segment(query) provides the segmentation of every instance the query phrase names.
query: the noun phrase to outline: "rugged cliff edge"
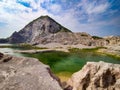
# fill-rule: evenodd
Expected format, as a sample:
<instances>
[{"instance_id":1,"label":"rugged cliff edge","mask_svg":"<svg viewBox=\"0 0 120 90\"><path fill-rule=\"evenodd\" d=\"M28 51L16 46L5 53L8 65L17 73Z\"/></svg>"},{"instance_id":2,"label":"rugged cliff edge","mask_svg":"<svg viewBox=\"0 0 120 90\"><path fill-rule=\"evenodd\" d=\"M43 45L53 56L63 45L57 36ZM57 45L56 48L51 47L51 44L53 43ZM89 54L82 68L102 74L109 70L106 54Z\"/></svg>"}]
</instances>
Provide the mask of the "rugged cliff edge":
<instances>
[{"instance_id":1,"label":"rugged cliff edge","mask_svg":"<svg viewBox=\"0 0 120 90\"><path fill-rule=\"evenodd\" d=\"M4 54L0 53L0 90L62 90L62 89L59 83L59 79L57 78L56 77L56 76L51 73L50 68L46 65L43 64L36 59L30 58L18 57L20 58L7 55L2 55Z\"/></svg>"},{"instance_id":2,"label":"rugged cliff edge","mask_svg":"<svg viewBox=\"0 0 120 90\"><path fill-rule=\"evenodd\" d=\"M120 90L120 65L118 64L114 64L102 62L89 62L82 68L83 69L73 74L71 78L70 78L68 82L68 86L66 90Z\"/></svg>"}]
</instances>

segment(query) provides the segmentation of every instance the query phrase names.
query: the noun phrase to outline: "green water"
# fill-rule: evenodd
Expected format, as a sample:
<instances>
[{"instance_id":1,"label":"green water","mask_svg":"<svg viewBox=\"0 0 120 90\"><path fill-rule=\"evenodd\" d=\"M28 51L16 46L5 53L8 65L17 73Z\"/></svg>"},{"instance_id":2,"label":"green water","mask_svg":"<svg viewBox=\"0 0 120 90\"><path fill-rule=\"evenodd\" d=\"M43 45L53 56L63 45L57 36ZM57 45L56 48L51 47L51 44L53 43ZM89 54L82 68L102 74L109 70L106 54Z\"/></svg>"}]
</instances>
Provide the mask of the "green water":
<instances>
[{"instance_id":1,"label":"green water","mask_svg":"<svg viewBox=\"0 0 120 90\"><path fill-rule=\"evenodd\" d=\"M54 73L68 72L71 73L75 72L79 70L84 66L87 61L96 61L94 62L103 61L113 63L120 64L120 58L117 58L103 54L97 53L91 50L92 51L88 50L76 50L78 51L73 51L69 53L57 51L49 52L42 53L30 54L23 54L24 56L37 58L42 62L49 65Z\"/></svg>"},{"instance_id":2,"label":"green water","mask_svg":"<svg viewBox=\"0 0 120 90\"><path fill-rule=\"evenodd\" d=\"M42 53L30 54L24 54L15 52L13 52L17 49L22 50L24 50L24 48L20 48L20 49L17 47L18 48L12 47L12 48L9 46L0 48L0 52L3 52L4 53L13 55L18 56L32 57L37 58L42 62L45 64L49 65L54 73L60 77L62 81L63 80L67 80L71 75L73 73L80 70L86 63L86 62L91 61L89 62L93 61L95 62L102 61L118 64L120 64L120 58L115 58L117 57L107 55L105 54L97 53L96 50L98 49L88 49L84 50L76 49L71 49L69 53L65 52L58 51L46 52Z\"/></svg>"}]
</instances>

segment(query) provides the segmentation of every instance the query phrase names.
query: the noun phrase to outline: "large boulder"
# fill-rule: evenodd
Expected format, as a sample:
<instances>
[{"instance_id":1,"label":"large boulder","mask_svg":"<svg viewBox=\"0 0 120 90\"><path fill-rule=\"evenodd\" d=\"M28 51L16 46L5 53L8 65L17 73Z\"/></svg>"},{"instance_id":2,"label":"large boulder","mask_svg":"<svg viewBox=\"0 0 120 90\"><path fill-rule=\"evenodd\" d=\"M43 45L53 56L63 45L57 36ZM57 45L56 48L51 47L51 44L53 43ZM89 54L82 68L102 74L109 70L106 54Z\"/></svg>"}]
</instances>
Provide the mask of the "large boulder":
<instances>
[{"instance_id":1,"label":"large boulder","mask_svg":"<svg viewBox=\"0 0 120 90\"><path fill-rule=\"evenodd\" d=\"M66 90L116 90L120 90L120 65L118 64L114 64L102 62L89 62L82 68L83 69L73 74L71 78L69 79L68 84L68 89L66 87Z\"/></svg>"},{"instance_id":2,"label":"large boulder","mask_svg":"<svg viewBox=\"0 0 120 90\"><path fill-rule=\"evenodd\" d=\"M2 55L4 54L0 53L0 90L62 90L62 89L59 83L59 79L54 75L51 72L49 66L43 64L36 59L31 58L19 57L20 58L7 55Z\"/></svg>"}]
</instances>

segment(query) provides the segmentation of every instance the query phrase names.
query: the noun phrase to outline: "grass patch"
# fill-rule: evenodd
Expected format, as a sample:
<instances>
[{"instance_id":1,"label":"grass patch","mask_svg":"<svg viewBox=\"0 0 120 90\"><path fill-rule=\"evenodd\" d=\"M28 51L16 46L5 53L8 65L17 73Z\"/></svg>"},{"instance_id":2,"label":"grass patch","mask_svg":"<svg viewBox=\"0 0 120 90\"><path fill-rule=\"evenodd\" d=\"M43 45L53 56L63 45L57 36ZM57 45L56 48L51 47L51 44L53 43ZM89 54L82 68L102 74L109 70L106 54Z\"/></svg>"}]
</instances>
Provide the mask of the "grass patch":
<instances>
[{"instance_id":1,"label":"grass patch","mask_svg":"<svg viewBox=\"0 0 120 90\"><path fill-rule=\"evenodd\" d=\"M88 51L96 51L100 49L108 49L105 47L98 47L94 48L85 48L81 50Z\"/></svg>"},{"instance_id":2,"label":"grass patch","mask_svg":"<svg viewBox=\"0 0 120 90\"><path fill-rule=\"evenodd\" d=\"M83 34L82 32L81 36L88 37L88 35L87 34Z\"/></svg>"},{"instance_id":3,"label":"grass patch","mask_svg":"<svg viewBox=\"0 0 120 90\"><path fill-rule=\"evenodd\" d=\"M91 37L94 39L104 39L102 37L94 36Z\"/></svg>"},{"instance_id":4,"label":"grass patch","mask_svg":"<svg viewBox=\"0 0 120 90\"><path fill-rule=\"evenodd\" d=\"M119 59L120 61L120 54L118 57L118 55L106 54L107 55L113 58Z\"/></svg>"},{"instance_id":5,"label":"grass patch","mask_svg":"<svg viewBox=\"0 0 120 90\"><path fill-rule=\"evenodd\" d=\"M108 56L112 58L114 58L118 60L120 60L120 55L116 54L109 53L103 52L99 52L97 53L101 53Z\"/></svg>"},{"instance_id":6,"label":"grass patch","mask_svg":"<svg viewBox=\"0 0 120 90\"><path fill-rule=\"evenodd\" d=\"M100 49L106 49L106 47L97 47L95 48L85 48L81 49L77 48L71 48L68 50L72 53L77 52L81 51L79 52L84 51L96 51Z\"/></svg>"}]
</instances>

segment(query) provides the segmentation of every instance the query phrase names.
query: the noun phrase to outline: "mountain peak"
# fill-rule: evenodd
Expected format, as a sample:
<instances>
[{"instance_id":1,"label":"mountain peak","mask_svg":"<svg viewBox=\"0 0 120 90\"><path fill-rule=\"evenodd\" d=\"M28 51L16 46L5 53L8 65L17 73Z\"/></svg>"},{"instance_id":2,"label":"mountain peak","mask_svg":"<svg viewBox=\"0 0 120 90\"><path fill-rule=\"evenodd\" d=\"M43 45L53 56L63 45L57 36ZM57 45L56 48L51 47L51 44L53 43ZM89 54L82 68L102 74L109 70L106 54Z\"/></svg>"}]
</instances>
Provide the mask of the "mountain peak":
<instances>
[{"instance_id":1,"label":"mountain peak","mask_svg":"<svg viewBox=\"0 0 120 90\"><path fill-rule=\"evenodd\" d=\"M44 16L42 16L38 17L42 19L43 18L52 18L50 16L46 15Z\"/></svg>"},{"instance_id":2,"label":"mountain peak","mask_svg":"<svg viewBox=\"0 0 120 90\"><path fill-rule=\"evenodd\" d=\"M41 16L36 19L32 21L27 25L24 27L29 26L31 26L33 23L38 22L37 24L41 25L40 26L44 25L42 26L47 28L46 32L47 30L49 32L50 31L50 33L56 33L60 31L61 33L61 31L64 32L73 32L71 31L60 24L50 17L51 16L46 15L45 16ZM49 28L50 30L47 29ZM57 28L58 27L60 28ZM54 29L54 30L53 31L53 29Z\"/></svg>"},{"instance_id":3,"label":"mountain peak","mask_svg":"<svg viewBox=\"0 0 120 90\"><path fill-rule=\"evenodd\" d=\"M39 37L39 38L42 37L46 37L52 34L54 34L60 32L72 32L60 24L58 23L53 19L47 15L44 16L41 16L38 18L34 20L27 25L21 30L18 32L13 33L11 37L10 36L10 41L13 43L17 41L18 44L18 42L22 43L27 42L31 42L35 40L35 39Z\"/></svg>"}]
</instances>

